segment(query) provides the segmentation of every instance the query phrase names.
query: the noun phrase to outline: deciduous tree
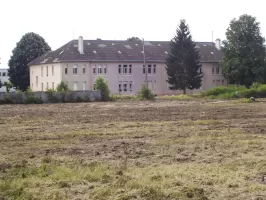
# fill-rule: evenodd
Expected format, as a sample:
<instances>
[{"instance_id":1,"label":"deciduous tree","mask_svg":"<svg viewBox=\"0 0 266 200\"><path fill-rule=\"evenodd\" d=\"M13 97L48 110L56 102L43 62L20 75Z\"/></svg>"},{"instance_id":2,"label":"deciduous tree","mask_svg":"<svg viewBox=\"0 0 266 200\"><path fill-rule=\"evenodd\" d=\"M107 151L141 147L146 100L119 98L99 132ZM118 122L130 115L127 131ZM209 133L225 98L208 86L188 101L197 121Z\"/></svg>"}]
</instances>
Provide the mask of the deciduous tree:
<instances>
[{"instance_id":1,"label":"deciduous tree","mask_svg":"<svg viewBox=\"0 0 266 200\"><path fill-rule=\"evenodd\" d=\"M13 55L11 57L9 61L9 68L8 73L10 77L10 80L16 88L17 88L24 91L29 87L30 82L29 73L29 69L28 64L35 59L45 53L51 50L50 46L49 46L41 36L35 33L26 33L17 44L13 51L12 50Z\"/></svg>"}]
</instances>

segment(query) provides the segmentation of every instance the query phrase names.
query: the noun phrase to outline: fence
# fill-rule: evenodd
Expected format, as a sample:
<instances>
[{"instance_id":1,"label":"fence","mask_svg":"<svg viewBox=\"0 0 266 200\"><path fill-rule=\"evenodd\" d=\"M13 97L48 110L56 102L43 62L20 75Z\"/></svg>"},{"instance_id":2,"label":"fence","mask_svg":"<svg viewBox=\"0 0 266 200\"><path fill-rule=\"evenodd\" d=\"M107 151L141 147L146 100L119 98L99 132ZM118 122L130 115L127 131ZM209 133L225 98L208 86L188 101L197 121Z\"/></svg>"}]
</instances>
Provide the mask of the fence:
<instances>
[{"instance_id":1,"label":"fence","mask_svg":"<svg viewBox=\"0 0 266 200\"><path fill-rule=\"evenodd\" d=\"M101 100L101 95L99 91L72 91L70 92L14 92L6 93L0 92L0 101L3 103L36 103L45 103L64 102L73 102L90 101L94 101Z\"/></svg>"}]
</instances>

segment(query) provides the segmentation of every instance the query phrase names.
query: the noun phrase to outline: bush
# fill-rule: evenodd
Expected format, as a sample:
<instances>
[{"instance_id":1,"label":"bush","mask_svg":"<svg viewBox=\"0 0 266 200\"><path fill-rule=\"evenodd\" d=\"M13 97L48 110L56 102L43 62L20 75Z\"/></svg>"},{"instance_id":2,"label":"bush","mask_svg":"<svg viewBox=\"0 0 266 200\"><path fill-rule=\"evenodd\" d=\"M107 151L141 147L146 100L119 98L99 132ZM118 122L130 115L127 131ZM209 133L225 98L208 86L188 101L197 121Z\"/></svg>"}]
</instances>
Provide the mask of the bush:
<instances>
[{"instance_id":1,"label":"bush","mask_svg":"<svg viewBox=\"0 0 266 200\"><path fill-rule=\"evenodd\" d=\"M100 91L101 95L101 97L102 101L106 101L110 100L110 92L108 86L106 82L103 78L104 77L99 77L96 79L95 86L96 90Z\"/></svg>"},{"instance_id":2,"label":"bush","mask_svg":"<svg viewBox=\"0 0 266 200\"><path fill-rule=\"evenodd\" d=\"M23 92L21 90L17 90L16 93L16 103L23 103Z\"/></svg>"},{"instance_id":3,"label":"bush","mask_svg":"<svg viewBox=\"0 0 266 200\"><path fill-rule=\"evenodd\" d=\"M151 100L155 98L155 96L148 87L144 84L141 86L141 89L138 94L138 97L143 100Z\"/></svg>"},{"instance_id":4,"label":"bush","mask_svg":"<svg viewBox=\"0 0 266 200\"><path fill-rule=\"evenodd\" d=\"M56 91L61 92L66 92L70 91L67 84L65 82L61 81L60 84L57 85L56 90Z\"/></svg>"},{"instance_id":5,"label":"bush","mask_svg":"<svg viewBox=\"0 0 266 200\"><path fill-rule=\"evenodd\" d=\"M76 97L76 102L83 102L83 99L79 96Z\"/></svg>"},{"instance_id":6,"label":"bush","mask_svg":"<svg viewBox=\"0 0 266 200\"><path fill-rule=\"evenodd\" d=\"M47 89L46 93L47 91L47 96L50 103L54 103L59 102L59 100L56 96L56 91L53 89Z\"/></svg>"},{"instance_id":7,"label":"bush","mask_svg":"<svg viewBox=\"0 0 266 200\"><path fill-rule=\"evenodd\" d=\"M30 104L39 104L43 103L42 99L37 97L36 98L31 88L29 87L25 93L26 99L25 103Z\"/></svg>"}]
</instances>

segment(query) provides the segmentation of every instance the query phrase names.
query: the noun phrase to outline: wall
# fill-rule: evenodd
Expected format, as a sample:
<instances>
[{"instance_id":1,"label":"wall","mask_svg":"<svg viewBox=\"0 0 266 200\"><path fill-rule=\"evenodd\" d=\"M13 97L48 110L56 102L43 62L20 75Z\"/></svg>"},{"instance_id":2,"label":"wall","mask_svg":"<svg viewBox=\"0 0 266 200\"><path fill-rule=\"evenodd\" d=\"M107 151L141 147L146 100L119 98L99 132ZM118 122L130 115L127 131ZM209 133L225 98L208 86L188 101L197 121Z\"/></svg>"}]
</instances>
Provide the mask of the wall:
<instances>
[{"instance_id":1,"label":"wall","mask_svg":"<svg viewBox=\"0 0 266 200\"><path fill-rule=\"evenodd\" d=\"M52 89L54 85L54 89L60 83L62 79L61 72L61 65L57 63L52 63L54 64L46 64L40 65L30 66L30 85L33 91L46 91L47 87L47 82L48 84L48 88L51 89ZM52 75L52 66L54 68L54 72ZM38 77L38 82L36 81L36 77ZM47 66L48 68L48 77L47 74ZM43 67L43 71L42 69ZM42 85L43 83L43 87Z\"/></svg>"},{"instance_id":2,"label":"wall","mask_svg":"<svg viewBox=\"0 0 266 200\"><path fill-rule=\"evenodd\" d=\"M54 76L51 76L51 67L52 65L45 65L31 66L31 86L33 86L33 91L41 91L41 84L43 81L45 90L47 82L49 83L49 87L50 89L53 81L55 88L62 80L68 84L70 90L94 90L94 84L97 78L101 75L107 82L111 93L116 94L136 94L140 89L142 84L145 84L145 75L143 72L143 63L88 63L68 63L54 64ZM160 95L165 94L179 94L184 92L180 90L176 91L170 91L166 79L167 81L166 65L163 63L147 63L147 70L149 65L156 65L156 72L154 75L152 67L152 73L148 75L148 80L150 89L155 93ZM214 74L212 74L212 68L219 67L217 63L202 63L202 67L203 77L202 86L200 90L203 90L215 87L219 85L216 81L220 81L220 85L222 85L222 80L224 80L224 85L227 85L226 79L222 76L221 68L219 74L216 74L216 69ZM132 73L122 74L118 74L118 67L120 64L122 67L122 73L123 71L123 65L132 65ZM128 84L128 91L124 91L119 91L119 83L121 83L122 90L123 90L123 85L126 81ZM36 76L40 77L38 87L34 83ZM77 74L73 74L73 67L75 64L77 67ZM97 69L100 65L102 68L102 73L98 75L98 71ZM46 66L49 68L49 72L48 77L46 74ZM130 91L129 86L130 81L132 84L132 91ZM104 74L104 67L105 65L108 73ZM43 66L43 76L41 76L41 66ZM75 81L77 83L77 87L75 89L74 86ZM66 75L65 70L66 65L68 73ZM96 73L92 72L95 66ZM83 73L83 65L85 68L85 73ZM188 91L189 93L193 91ZM85 89L83 86L84 83Z\"/></svg>"},{"instance_id":3,"label":"wall","mask_svg":"<svg viewBox=\"0 0 266 200\"><path fill-rule=\"evenodd\" d=\"M70 96L70 93L71 93L71 97L73 98L74 101L77 97L80 97L84 99L88 97L89 95L89 99L92 101L99 100L101 99L101 96L100 92L96 91L73 91L68 93L64 93L68 96ZM48 93L46 92L33 92L34 96L39 99L40 99L45 103L49 103ZM17 95L17 93L15 92L8 93L0 92L0 100L5 100L6 96L9 95L11 96L12 100L16 101ZM56 94L55 92L57 100L58 99L61 99L62 95L62 93L58 92ZM26 94L24 93L22 93L22 100L25 101L26 99Z\"/></svg>"}]
</instances>

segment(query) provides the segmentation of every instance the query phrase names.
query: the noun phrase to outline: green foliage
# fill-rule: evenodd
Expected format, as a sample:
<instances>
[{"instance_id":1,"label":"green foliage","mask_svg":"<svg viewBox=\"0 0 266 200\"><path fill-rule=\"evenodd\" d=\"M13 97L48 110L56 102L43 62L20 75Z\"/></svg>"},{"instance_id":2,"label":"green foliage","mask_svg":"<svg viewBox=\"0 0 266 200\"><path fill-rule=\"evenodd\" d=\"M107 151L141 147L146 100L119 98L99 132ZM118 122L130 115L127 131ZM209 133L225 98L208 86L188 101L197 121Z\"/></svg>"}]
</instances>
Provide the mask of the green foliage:
<instances>
[{"instance_id":1,"label":"green foliage","mask_svg":"<svg viewBox=\"0 0 266 200\"><path fill-rule=\"evenodd\" d=\"M25 93L26 99L25 103L28 104L39 104L43 103L42 99L37 97L36 97L31 88L32 87L28 87L27 91Z\"/></svg>"},{"instance_id":2,"label":"green foliage","mask_svg":"<svg viewBox=\"0 0 266 200\"><path fill-rule=\"evenodd\" d=\"M56 91L53 89L47 89L46 91L48 99L50 103L54 103L59 102L59 100L56 95Z\"/></svg>"},{"instance_id":3,"label":"green foliage","mask_svg":"<svg viewBox=\"0 0 266 200\"><path fill-rule=\"evenodd\" d=\"M128 41L142 41L137 37L131 37L126 40Z\"/></svg>"},{"instance_id":4,"label":"green foliage","mask_svg":"<svg viewBox=\"0 0 266 200\"><path fill-rule=\"evenodd\" d=\"M14 85L10 82L8 81L6 82L2 85L6 87L6 92L10 92L10 90L13 86Z\"/></svg>"},{"instance_id":5,"label":"green foliage","mask_svg":"<svg viewBox=\"0 0 266 200\"><path fill-rule=\"evenodd\" d=\"M201 87L202 74L200 71L201 66L200 61L200 55L196 47L195 41L194 43L188 26L185 20L181 20L179 26L176 31L176 35L170 43L170 52L166 60L166 69L168 77L167 81L170 85L169 89L174 90L183 90L183 93L186 94L186 89L197 89Z\"/></svg>"},{"instance_id":6,"label":"green foliage","mask_svg":"<svg viewBox=\"0 0 266 200\"><path fill-rule=\"evenodd\" d=\"M7 104L12 104L13 102L12 97L10 93L5 93L4 95L4 99L2 103Z\"/></svg>"},{"instance_id":7,"label":"green foliage","mask_svg":"<svg viewBox=\"0 0 266 200\"><path fill-rule=\"evenodd\" d=\"M83 101L82 97L78 96L76 98L76 102L83 102Z\"/></svg>"},{"instance_id":8,"label":"green foliage","mask_svg":"<svg viewBox=\"0 0 266 200\"><path fill-rule=\"evenodd\" d=\"M57 85L56 90L56 91L61 92L68 92L69 90L68 85L64 82L62 81Z\"/></svg>"},{"instance_id":9,"label":"green foliage","mask_svg":"<svg viewBox=\"0 0 266 200\"><path fill-rule=\"evenodd\" d=\"M228 87L223 86L214 88L203 92L201 94L202 96L206 96L210 98L219 98L223 99L230 98L237 98L242 97L246 98L253 97L258 98L262 98L266 97L266 85L264 84L254 84L251 88L247 88L244 86L236 87L238 86L232 85L231 85Z\"/></svg>"},{"instance_id":10,"label":"green foliage","mask_svg":"<svg viewBox=\"0 0 266 200\"><path fill-rule=\"evenodd\" d=\"M96 79L95 86L96 90L100 91L102 100L105 101L111 100L110 99L110 92L107 84L103 77L99 77Z\"/></svg>"},{"instance_id":11,"label":"green foliage","mask_svg":"<svg viewBox=\"0 0 266 200\"><path fill-rule=\"evenodd\" d=\"M180 94L182 95L176 95L162 96L157 97L158 99L167 100L189 100L193 99L193 97L188 95Z\"/></svg>"},{"instance_id":12,"label":"green foliage","mask_svg":"<svg viewBox=\"0 0 266 200\"><path fill-rule=\"evenodd\" d=\"M13 53L8 63L9 67L8 73L10 77L10 81L12 82L15 87L23 91L27 90L28 87L30 83L29 74L30 74L28 64L32 61L38 57L51 50L49 46L41 36L37 34L33 33L28 33L23 36L16 46L12 52Z\"/></svg>"},{"instance_id":13,"label":"green foliage","mask_svg":"<svg viewBox=\"0 0 266 200\"><path fill-rule=\"evenodd\" d=\"M223 68L223 74L229 81L231 83L239 85L244 85L249 88L253 82L261 82L266 83L266 76L265 59L266 53L264 45L264 39L261 35L260 30L260 23L256 21L256 18L246 14L239 17L239 19L233 19L230 23L230 25L226 33L226 41L223 42L223 49L224 56L221 63Z\"/></svg>"},{"instance_id":14,"label":"green foliage","mask_svg":"<svg viewBox=\"0 0 266 200\"><path fill-rule=\"evenodd\" d=\"M156 97L155 96L152 92L146 85L147 84L143 84L141 87L141 89L138 94L138 98L140 98L142 100L152 100Z\"/></svg>"},{"instance_id":15,"label":"green foliage","mask_svg":"<svg viewBox=\"0 0 266 200\"><path fill-rule=\"evenodd\" d=\"M16 93L16 103L23 103L23 92L21 90L17 90Z\"/></svg>"}]
</instances>

